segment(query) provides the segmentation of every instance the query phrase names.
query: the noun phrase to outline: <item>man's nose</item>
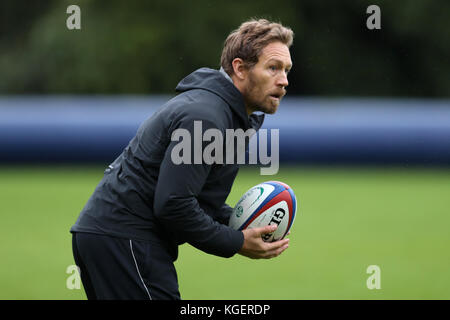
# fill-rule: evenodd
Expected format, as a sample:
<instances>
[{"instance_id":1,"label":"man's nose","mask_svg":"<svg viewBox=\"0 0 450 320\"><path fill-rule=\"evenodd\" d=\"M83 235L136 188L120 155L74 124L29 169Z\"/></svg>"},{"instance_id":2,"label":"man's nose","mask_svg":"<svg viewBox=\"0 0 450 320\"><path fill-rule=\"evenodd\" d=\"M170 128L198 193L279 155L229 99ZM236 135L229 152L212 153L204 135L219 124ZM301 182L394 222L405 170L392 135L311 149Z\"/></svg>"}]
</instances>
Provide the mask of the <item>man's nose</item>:
<instances>
[{"instance_id":1,"label":"man's nose","mask_svg":"<svg viewBox=\"0 0 450 320\"><path fill-rule=\"evenodd\" d=\"M287 78L287 74L286 72L282 72L282 74L278 77L277 82L277 86L283 87L287 87L289 83Z\"/></svg>"}]
</instances>

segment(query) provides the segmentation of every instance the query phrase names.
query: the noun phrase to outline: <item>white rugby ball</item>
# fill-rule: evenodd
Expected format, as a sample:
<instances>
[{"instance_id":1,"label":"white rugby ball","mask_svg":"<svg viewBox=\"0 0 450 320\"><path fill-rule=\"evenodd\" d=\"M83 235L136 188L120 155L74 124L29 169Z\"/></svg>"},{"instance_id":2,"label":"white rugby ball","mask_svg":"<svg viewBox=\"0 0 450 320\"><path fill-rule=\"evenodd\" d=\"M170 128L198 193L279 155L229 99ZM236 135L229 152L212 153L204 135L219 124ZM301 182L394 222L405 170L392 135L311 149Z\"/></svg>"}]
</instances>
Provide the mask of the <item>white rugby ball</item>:
<instances>
[{"instance_id":1,"label":"white rugby ball","mask_svg":"<svg viewBox=\"0 0 450 320\"><path fill-rule=\"evenodd\" d=\"M297 208L296 198L292 189L287 184L277 181L269 181L257 185L246 192L237 203L231 216L229 222L229 226L236 230L242 230L252 228L261 227L274 224L279 225L275 232L263 236L263 240L267 242L277 241L284 238L291 228L294 221Z\"/></svg>"}]
</instances>

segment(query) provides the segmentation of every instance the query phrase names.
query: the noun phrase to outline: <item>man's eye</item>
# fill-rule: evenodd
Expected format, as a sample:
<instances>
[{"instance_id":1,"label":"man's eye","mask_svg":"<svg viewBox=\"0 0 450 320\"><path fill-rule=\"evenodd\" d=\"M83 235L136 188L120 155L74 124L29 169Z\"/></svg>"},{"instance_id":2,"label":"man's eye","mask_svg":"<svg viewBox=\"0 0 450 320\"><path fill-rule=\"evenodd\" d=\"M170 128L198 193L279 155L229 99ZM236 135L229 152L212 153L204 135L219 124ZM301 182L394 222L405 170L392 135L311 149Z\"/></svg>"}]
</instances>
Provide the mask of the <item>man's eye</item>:
<instances>
[{"instance_id":1,"label":"man's eye","mask_svg":"<svg viewBox=\"0 0 450 320\"><path fill-rule=\"evenodd\" d=\"M270 69L271 71L275 71L278 69L274 66L271 66Z\"/></svg>"}]
</instances>

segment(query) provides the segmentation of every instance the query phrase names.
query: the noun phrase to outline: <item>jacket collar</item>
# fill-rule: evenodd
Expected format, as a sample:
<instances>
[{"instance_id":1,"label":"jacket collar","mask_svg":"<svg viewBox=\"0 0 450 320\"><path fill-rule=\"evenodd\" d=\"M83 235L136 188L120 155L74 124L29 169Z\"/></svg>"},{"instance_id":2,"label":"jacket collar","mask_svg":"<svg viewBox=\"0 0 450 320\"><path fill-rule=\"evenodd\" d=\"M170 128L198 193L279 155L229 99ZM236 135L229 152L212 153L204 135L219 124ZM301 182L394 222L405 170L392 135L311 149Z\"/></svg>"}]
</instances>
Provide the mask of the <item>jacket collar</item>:
<instances>
[{"instance_id":1,"label":"jacket collar","mask_svg":"<svg viewBox=\"0 0 450 320\"><path fill-rule=\"evenodd\" d=\"M176 88L176 92L182 92L194 89L202 89L207 90L219 96L228 104L231 109L238 117L244 129L246 130L250 128L257 130L262 126L265 116L264 114L260 115L255 114L247 115L245 107L244 99L240 91L234 85L229 76L228 77L219 70L217 70L206 68L200 68L189 75L179 82Z\"/></svg>"}]
</instances>

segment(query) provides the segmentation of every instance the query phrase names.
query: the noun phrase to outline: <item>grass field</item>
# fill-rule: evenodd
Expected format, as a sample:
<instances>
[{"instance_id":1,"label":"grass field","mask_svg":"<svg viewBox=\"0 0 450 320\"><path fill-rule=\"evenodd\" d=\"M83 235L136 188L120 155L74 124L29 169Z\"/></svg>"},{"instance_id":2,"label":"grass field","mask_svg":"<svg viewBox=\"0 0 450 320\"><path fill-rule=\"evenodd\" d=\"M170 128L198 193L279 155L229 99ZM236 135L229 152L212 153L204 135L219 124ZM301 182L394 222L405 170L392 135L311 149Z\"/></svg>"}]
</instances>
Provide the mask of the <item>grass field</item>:
<instances>
[{"instance_id":1,"label":"grass field","mask_svg":"<svg viewBox=\"0 0 450 320\"><path fill-rule=\"evenodd\" d=\"M227 202L232 206L248 188L266 180L283 180L295 190L300 205L292 231L290 248L278 258L270 260L251 260L237 255L229 260L205 254L187 245L181 246L177 267L182 299L450 299L450 170L443 169L282 167L276 176L260 176L257 168L241 170ZM1 238L0 299L86 299L83 290L70 290L66 288L67 267L73 264L69 229L76 219L81 209L103 174L103 167L50 167L0 166ZM370 264L381 268L381 289L369 290L365 283L369 275L365 271Z\"/></svg>"}]
</instances>

